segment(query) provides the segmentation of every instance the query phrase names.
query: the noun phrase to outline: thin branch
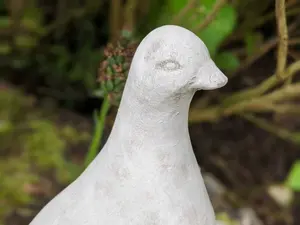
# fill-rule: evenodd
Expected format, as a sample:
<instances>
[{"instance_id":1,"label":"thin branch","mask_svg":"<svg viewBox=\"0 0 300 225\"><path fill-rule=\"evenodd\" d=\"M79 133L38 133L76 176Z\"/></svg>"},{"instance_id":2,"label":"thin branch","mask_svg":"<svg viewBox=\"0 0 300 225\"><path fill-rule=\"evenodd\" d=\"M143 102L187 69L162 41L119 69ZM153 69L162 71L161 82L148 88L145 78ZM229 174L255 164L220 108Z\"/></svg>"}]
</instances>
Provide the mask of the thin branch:
<instances>
[{"instance_id":1,"label":"thin branch","mask_svg":"<svg viewBox=\"0 0 300 225\"><path fill-rule=\"evenodd\" d=\"M261 16L257 21L252 24L251 28L253 29L261 26L267 23L268 22L270 22L274 20L275 18L275 14L276 13L272 12L266 15ZM286 10L286 16L292 16L299 15L300 11L300 8L291 8L290 10L289 8L287 12Z\"/></svg>"},{"instance_id":2,"label":"thin branch","mask_svg":"<svg viewBox=\"0 0 300 225\"><path fill-rule=\"evenodd\" d=\"M197 33L201 31L209 25L215 18L218 13L221 9L227 2L227 0L218 0L215 4L212 10L206 17L202 23L194 29L193 30Z\"/></svg>"},{"instance_id":3,"label":"thin branch","mask_svg":"<svg viewBox=\"0 0 300 225\"><path fill-rule=\"evenodd\" d=\"M259 27L267 23L268 22L270 22L275 19L275 14L276 13L272 12L271 13L258 17L258 19L250 24L249 25L246 30L243 26L241 26L234 31L222 44L222 46L227 45L232 42L234 41L238 41L239 40L244 39L245 35L245 32L246 34L248 30L254 30ZM299 7L298 8L294 8L288 9L287 13L286 11L286 16L292 17L300 14L300 9ZM294 31L296 27L299 23L299 16L297 20L296 18L293 23L289 27L289 32L290 32Z\"/></svg>"},{"instance_id":4,"label":"thin branch","mask_svg":"<svg viewBox=\"0 0 300 225\"><path fill-rule=\"evenodd\" d=\"M246 119L254 124L260 128L266 130L266 131L275 135L285 140L295 142L293 143L299 144L300 142L299 143L300 132L292 132L284 128L272 124L264 119L258 117L253 115L254 114L245 114L240 116Z\"/></svg>"},{"instance_id":5,"label":"thin branch","mask_svg":"<svg viewBox=\"0 0 300 225\"><path fill-rule=\"evenodd\" d=\"M224 105L229 104L242 100L259 96L265 93L275 86L281 82L277 79L275 73L268 78L255 87L242 90L226 98L223 102ZM300 71L300 61L297 61L290 65L286 70L284 74L285 78L286 79L290 77L293 77L296 73L296 72Z\"/></svg>"},{"instance_id":6,"label":"thin branch","mask_svg":"<svg viewBox=\"0 0 300 225\"><path fill-rule=\"evenodd\" d=\"M179 24L182 20L190 10L194 8L197 2L197 0L189 0L189 1L183 9L181 9L181 11L172 19L172 23L175 24Z\"/></svg>"},{"instance_id":7,"label":"thin branch","mask_svg":"<svg viewBox=\"0 0 300 225\"><path fill-rule=\"evenodd\" d=\"M240 72L245 69L246 69L259 59L264 55L270 51L271 49L275 47L278 42L278 38L277 37L273 37L258 47L258 51L254 54L245 59L237 69L231 74L231 78L235 76Z\"/></svg>"},{"instance_id":8,"label":"thin branch","mask_svg":"<svg viewBox=\"0 0 300 225\"><path fill-rule=\"evenodd\" d=\"M277 57L277 64L276 73L278 78L282 79L283 73L285 69L287 60L288 46L288 31L286 19L285 4L285 0L276 0L276 11L277 30L279 39Z\"/></svg>"},{"instance_id":9,"label":"thin branch","mask_svg":"<svg viewBox=\"0 0 300 225\"><path fill-rule=\"evenodd\" d=\"M300 114L300 106L293 104L288 104L284 103L286 104L277 104L273 105L273 110L278 113L283 114Z\"/></svg>"},{"instance_id":10,"label":"thin branch","mask_svg":"<svg viewBox=\"0 0 300 225\"><path fill-rule=\"evenodd\" d=\"M268 14L258 17L256 21L253 21L253 23L249 24L249 27L247 27L247 30L253 30L264 25L265 24L269 22L272 22L275 18L275 11L274 13L273 11ZM230 37L231 40L236 40L243 37L246 31L243 27L240 27L240 29L237 29L235 33L234 32L233 37ZM286 11L286 16L289 17L293 16L298 15L300 14L300 9L299 7L297 8L292 8L287 10L289 11Z\"/></svg>"},{"instance_id":11,"label":"thin branch","mask_svg":"<svg viewBox=\"0 0 300 225\"><path fill-rule=\"evenodd\" d=\"M300 96L300 83L286 86L278 90L274 91L269 94L262 96L266 92L278 84L281 80L277 79L276 74L274 74L256 87L240 91L223 100L219 106L215 106L209 107L205 109L197 109L193 108L190 110L189 121L191 122L216 121L221 118L235 114L239 114L245 112L261 112L274 111L274 104L280 101ZM300 61L297 61L289 66L284 73L284 80L294 76L296 72L300 71Z\"/></svg>"},{"instance_id":12,"label":"thin branch","mask_svg":"<svg viewBox=\"0 0 300 225\"><path fill-rule=\"evenodd\" d=\"M292 38L294 39L290 39L288 42L289 45L300 45L300 38Z\"/></svg>"},{"instance_id":13,"label":"thin branch","mask_svg":"<svg viewBox=\"0 0 300 225\"><path fill-rule=\"evenodd\" d=\"M295 85L290 85L275 91L271 93L264 96L260 96L254 99L245 100L241 101L229 106L225 109L224 108L222 113L226 116L238 113L242 113L247 111L254 112L274 111L275 107L271 107L276 103L287 99L292 99L299 96L300 94L300 84L293 84Z\"/></svg>"},{"instance_id":14,"label":"thin branch","mask_svg":"<svg viewBox=\"0 0 300 225\"><path fill-rule=\"evenodd\" d=\"M237 76L242 70L246 69L259 59L264 55L270 51L271 49L275 47L279 40L279 38L278 37L274 37L272 38L271 38L260 46L258 46L258 50L259 49L255 54L250 56L244 60L241 64L231 75L231 77ZM288 28L288 32L292 33L293 32L296 30L300 22L300 17L298 17L290 24Z\"/></svg>"}]
</instances>

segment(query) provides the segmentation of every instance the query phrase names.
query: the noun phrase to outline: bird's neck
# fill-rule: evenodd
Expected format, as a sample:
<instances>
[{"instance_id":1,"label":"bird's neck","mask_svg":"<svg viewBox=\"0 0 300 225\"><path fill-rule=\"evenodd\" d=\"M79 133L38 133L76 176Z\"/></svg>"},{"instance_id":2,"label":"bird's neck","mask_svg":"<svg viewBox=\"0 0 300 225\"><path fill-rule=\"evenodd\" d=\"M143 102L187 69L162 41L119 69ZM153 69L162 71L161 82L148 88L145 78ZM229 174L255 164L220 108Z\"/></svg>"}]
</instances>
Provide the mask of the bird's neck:
<instances>
[{"instance_id":1,"label":"bird's neck","mask_svg":"<svg viewBox=\"0 0 300 225\"><path fill-rule=\"evenodd\" d=\"M175 145L180 140L187 140L189 144L188 119L188 115L189 107L193 94L182 96L175 100L167 100L162 102L157 99L157 101L153 100L153 94L151 97L151 102L155 101L155 105L150 103L145 96L139 96L135 88L126 87L123 94L124 97L121 102L113 128L108 141L113 140L125 140L129 143L133 143L139 140L143 142L143 145L159 146L166 145Z\"/></svg>"}]
</instances>

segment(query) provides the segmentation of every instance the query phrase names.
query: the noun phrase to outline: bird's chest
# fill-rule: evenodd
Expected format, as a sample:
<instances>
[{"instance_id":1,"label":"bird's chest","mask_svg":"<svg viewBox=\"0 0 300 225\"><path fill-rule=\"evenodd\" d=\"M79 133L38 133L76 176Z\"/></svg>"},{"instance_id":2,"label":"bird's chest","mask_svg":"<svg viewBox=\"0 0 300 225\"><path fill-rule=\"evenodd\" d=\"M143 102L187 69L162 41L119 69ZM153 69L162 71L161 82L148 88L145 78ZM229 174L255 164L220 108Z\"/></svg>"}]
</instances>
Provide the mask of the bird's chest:
<instances>
[{"instance_id":1,"label":"bird's chest","mask_svg":"<svg viewBox=\"0 0 300 225\"><path fill-rule=\"evenodd\" d=\"M100 180L95 186L95 193L93 201L99 201L95 205L98 209L98 216L101 214L105 224L128 224L137 225L142 223L145 225L206 225L206 221L213 217L209 203L204 201L208 206L203 208L203 199L208 198L202 178L193 165L185 164L172 165L168 164L161 164L161 168L157 167L152 170L148 167L143 172L142 168L132 171L129 166L115 166L116 171L111 173L108 179Z\"/></svg>"},{"instance_id":2,"label":"bird's chest","mask_svg":"<svg viewBox=\"0 0 300 225\"><path fill-rule=\"evenodd\" d=\"M159 188L149 185L149 186L137 189L133 188L112 188L110 191L106 189L107 197L104 197L102 193L98 192L95 196L94 202L98 199L98 204L95 204L95 210L98 211L97 215L104 224L110 224L119 225L123 224L138 225L142 224L147 225L208 225L207 221L213 220L213 215L211 214L209 206L206 208L201 207L203 204L197 196L192 196L186 192L190 190L177 190L174 188L166 189L166 187Z\"/></svg>"}]
</instances>

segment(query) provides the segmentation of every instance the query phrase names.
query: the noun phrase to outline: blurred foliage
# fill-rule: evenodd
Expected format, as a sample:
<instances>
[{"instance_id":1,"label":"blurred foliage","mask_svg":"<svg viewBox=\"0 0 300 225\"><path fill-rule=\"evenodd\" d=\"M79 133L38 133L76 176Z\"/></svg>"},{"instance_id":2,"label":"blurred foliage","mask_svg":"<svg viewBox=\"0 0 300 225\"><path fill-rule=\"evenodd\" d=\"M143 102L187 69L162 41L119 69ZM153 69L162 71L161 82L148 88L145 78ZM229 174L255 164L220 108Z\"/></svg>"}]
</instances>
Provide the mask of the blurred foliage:
<instances>
[{"instance_id":1,"label":"blurred foliage","mask_svg":"<svg viewBox=\"0 0 300 225\"><path fill-rule=\"evenodd\" d=\"M98 81L100 84L100 88L94 92L96 96L102 98L107 95L111 104L115 105L119 105L121 99L124 86L127 76L128 71L130 67L130 64L139 42L131 40L131 34L127 32L121 36L116 45L109 44L104 50L104 58L100 65L98 70L99 76Z\"/></svg>"},{"instance_id":2,"label":"blurred foliage","mask_svg":"<svg viewBox=\"0 0 300 225\"><path fill-rule=\"evenodd\" d=\"M299 46L299 24L300 4L294 0L287 0L286 12L290 40L290 49L289 64L284 71L284 80L279 80L275 73L271 76L267 73L263 80L254 76L245 78L240 76L242 70L246 69L281 42L278 33L275 29L276 16L274 0L157 0L138 1L134 0L95 1L89 0L80 1L0 0L0 66L8 70L3 73L7 80L23 84L29 84L30 88L35 87L37 93L53 97L56 101L63 100L65 104L73 104L78 101L86 101L91 95L103 99L103 104L99 114L95 114L95 126L94 137L85 161L90 162L98 152L106 115L111 106L118 107L133 54L137 45L148 32L161 25L168 24L181 25L194 32L205 42L214 61L230 77L229 88L203 93L200 99L196 99L191 109L190 122L215 122L225 117L237 115L278 136L299 145L299 132L291 131L274 123L270 116L259 116L255 114L273 113L274 117L284 115L297 116L300 112L296 99L300 92L299 83L295 76L300 69ZM1 144L0 173L0 219L29 203L35 201L35 193L47 188L43 187L43 177L51 174L58 183L68 183L76 177L82 169L66 159L67 146L89 139L86 134L82 134L71 126L59 126L45 116L43 111L35 109L33 99L25 96L20 92L7 88L1 89L0 110L0 140ZM299 169L296 162L286 183L295 190L299 190ZM225 220L226 215L217 215ZM233 86L239 83L238 88Z\"/></svg>"},{"instance_id":3,"label":"blurred foliage","mask_svg":"<svg viewBox=\"0 0 300 225\"><path fill-rule=\"evenodd\" d=\"M291 189L295 191L300 192L300 162L298 159L293 165L289 174L286 182L287 186L291 188Z\"/></svg>"},{"instance_id":4,"label":"blurred foliage","mask_svg":"<svg viewBox=\"0 0 300 225\"><path fill-rule=\"evenodd\" d=\"M216 214L216 219L220 221L223 221L221 222L225 225L239 225L239 221L235 221L234 219L230 218L230 217L227 213L224 212Z\"/></svg>"},{"instance_id":5,"label":"blurred foliage","mask_svg":"<svg viewBox=\"0 0 300 225\"><path fill-rule=\"evenodd\" d=\"M13 89L4 87L0 89L0 140L1 144L0 155L0 175L1 179L0 186L0 225L4 218L12 212L21 209L29 203L35 201L34 195L44 191L43 182L43 176L52 174L59 183L68 183L74 179L80 172L79 167L65 160L65 155L68 145L72 145L89 140L89 135L85 133L80 133L72 127L67 125L60 127L46 117L42 111L35 108L33 99L24 95L20 92Z\"/></svg>"},{"instance_id":6,"label":"blurred foliage","mask_svg":"<svg viewBox=\"0 0 300 225\"><path fill-rule=\"evenodd\" d=\"M4 59L1 63L1 65L22 73L24 77L20 77L19 79L31 80L32 84L39 80L39 85L49 88L45 94L70 102L85 98L89 92L94 87L95 81L94 75L97 69L97 66L102 54L96 39L102 31L98 29L96 23L92 21L98 8L93 8L93 6L100 7L100 4L91 3L87 1L82 5L78 2L43 3L42 1L34 0L24 1L26 0L15 1L7 1L4 15L0 16L0 29L1 33L0 56ZM29 70L29 75L25 72Z\"/></svg>"},{"instance_id":7,"label":"blurred foliage","mask_svg":"<svg viewBox=\"0 0 300 225\"><path fill-rule=\"evenodd\" d=\"M211 13L216 2L215 0L204 0L199 4L195 3L195 7L191 7L186 14L184 18L180 23L184 26L194 31L204 42L208 48L212 58L219 62L223 69L235 69L239 65L235 63L227 64L227 60L232 61L233 60L237 62L240 61L234 55L229 52L225 55L228 57L221 57L219 58L218 54L219 48L221 44L231 33L234 29L236 25L237 15L236 9L231 5L227 3L219 10L216 16L206 27L202 27L201 25L207 16ZM189 2L188 0L175 1L169 0L168 2L169 4L166 9L166 13L170 13L173 15L179 14L182 9L186 7Z\"/></svg>"},{"instance_id":8,"label":"blurred foliage","mask_svg":"<svg viewBox=\"0 0 300 225\"><path fill-rule=\"evenodd\" d=\"M71 103L87 97L96 86L95 77L99 62L102 57L102 49L108 39L113 40L114 31L105 31L105 27L115 27L120 30L127 29L134 31L135 37L140 38L156 26L168 23L172 23L173 19L188 2L187 0L165 1L151 1L144 4L127 2L136 10L125 12L118 12L119 17L114 17L109 21L100 19L107 13L105 8L108 2L97 3L87 0L80 3L64 1L60 2L44 3L38 0L21 1L9 0L0 10L6 12L0 16L0 28L1 32L0 53L4 60L0 62L5 66L21 73L20 79L31 80L33 84L38 81L40 86L45 87L38 90L42 93ZM222 42L232 32L236 25L237 13L232 5L226 4L220 11L214 21L204 29L196 33L205 41L213 57L223 69L234 70L239 64L239 59L229 52L222 53L218 50ZM184 26L192 30L197 27L212 10L215 0L205 0L201 5L197 3L197 7L192 7L188 14L189 19L178 21ZM110 4L111 12L118 10L117 1ZM125 4L124 8L130 8Z\"/></svg>"}]
</instances>

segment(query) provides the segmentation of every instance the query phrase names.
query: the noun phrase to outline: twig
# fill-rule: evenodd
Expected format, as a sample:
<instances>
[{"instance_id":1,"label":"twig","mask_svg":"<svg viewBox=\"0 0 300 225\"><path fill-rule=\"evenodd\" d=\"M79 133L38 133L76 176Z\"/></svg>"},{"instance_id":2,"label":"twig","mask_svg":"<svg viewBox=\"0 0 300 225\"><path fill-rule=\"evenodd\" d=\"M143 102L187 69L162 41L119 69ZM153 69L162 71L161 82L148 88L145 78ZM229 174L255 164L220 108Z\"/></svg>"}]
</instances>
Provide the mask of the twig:
<instances>
[{"instance_id":1,"label":"twig","mask_svg":"<svg viewBox=\"0 0 300 225\"><path fill-rule=\"evenodd\" d=\"M233 94L225 99L222 104L230 104L238 101L247 99L262 95L274 87L281 81L277 79L275 73L254 88L249 88L238 92ZM285 78L286 79L290 77L293 77L296 73L296 72L300 71L300 61L297 61L290 65L286 70L284 74Z\"/></svg>"},{"instance_id":2,"label":"twig","mask_svg":"<svg viewBox=\"0 0 300 225\"><path fill-rule=\"evenodd\" d=\"M282 114L286 113L287 114L300 114L300 106L295 105L291 104L288 104L284 103L286 104L273 105L273 110L278 113Z\"/></svg>"},{"instance_id":3,"label":"twig","mask_svg":"<svg viewBox=\"0 0 300 225\"><path fill-rule=\"evenodd\" d=\"M266 130L266 131L275 135L285 140L291 141L297 144L299 144L300 142L299 138L300 136L300 132L292 132L286 129L272 124L264 119L260 118L257 117L252 114L245 114L240 116L246 119L262 129Z\"/></svg>"},{"instance_id":4,"label":"twig","mask_svg":"<svg viewBox=\"0 0 300 225\"><path fill-rule=\"evenodd\" d=\"M225 46L232 42L244 39L245 35L245 32L246 34L248 30L254 30L259 27L270 21L274 20L275 14L274 12L269 13L269 14L259 17L257 21L253 21L245 30L245 27L241 26L234 31L228 38L223 41L222 46ZM300 14L300 8L291 8L293 9L288 9L287 13L286 11L286 16L291 16L289 17L295 16ZM289 33L294 31L297 27L299 23L299 15L298 18L295 19L291 25L289 25L288 30Z\"/></svg>"},{"instance_id":5,"label":"twig","mask_svg":"<svg viewBox=\"0 0 300 225\"><path fill-rule=\"evenodd\" d=\"M285 0L276 0L276 11L277 30L279 39L277 57L277 63L276 74L278 78L282 79L283 73L285 69L286 65L288 49L288 30L286 21L285 4Z\"/></svg>"},{"instance_id":6,"label":"twig","mask_svg":"<svg viewBox=\"0 0 300 225\"><path fill-rule=\"evenodd\" d=\"M223 111L222 113L226 116L238 113L247 112L245 111L256 112L272 111L277 108L273 106L272 105L280 101L297 97L300 95L300 84L293 84L295 85L290 85L275 91L271 93L264 96L260 96L256 98L252 99L246 100L241 101L226 107Z\"/></svg>"},{"instance_id":7,"label":"twig","mask_svg":"<svg viewBox=\"0 0 300 225\"><path fill-rule=\"evenodd\" d=\"M197 2L196 0L189 0L189 1L184 8L182 8L178 14L172 19L172 23L175 24L179 24L180 22L188 12L192 9L193 9Z\"/></svg>"},{"instance_id":8,"label":"twig","mask_svg":"<svg viewBox=\"0 0 300 225\"><path fill-rule=\"evenodd\" d=\"M211 12L209 13L201 24L193 29L197 34L199 32L208 26L215 18L219 11L227 2L227 0L218 0L215 4Z\"/></svg>"},{"instance_id":9,"label":"twig","mask_svg":"<svg viewBox=\"0 0 300 225\"><path fill-rule=\"evenodd\" d=\"M250 56L244 60L238 68L231 74L231 78L235 76L241 72L242 70L246 69L259 59L264 55L270 51L271 49L275 47L278 42L278 38L277 37L273 37L260 46L258 46L258 50L255 54Z\"/></svg>"},{"instance_id":10,"label":"twig","mask_svg":"<svg viewBox=\"0 0 300 225\"><path fill-rule=\"evenodd\" d=\"M300 38L292 38L294 39L290 39L288 42L289 45L300 45Z\"/></svg>"},{"instance_id":11,"label":"twig","mask_svg":"<svg viewBox=\"0 0 300 225\"><path fill-rule=\"evenodd\" d=\"M229 40L230 41L238 40L239 39L244 38L244 36L245 32L248 30L253 30L265 24L274 20L275 18L275 12L270 12L269 14L263 15L257 19L258 20L252 22L247 28L247 30L243 27L240 27L240 29L237 29L232 35L224 44L227 44ZM300 8L292 8L287 10L286 12L286 16L292 16L299 15L300 13Z\"/></svg>"},{"instance_id":12,"label":"twig","mask_svg":"<svg viewBox=\"0 0 300 225\"><path fill-rule=\"evenodd\" d=\"M242 70L246 69L250 66L274 47L275 47L279 40L279 38L277 37L273 37L260 46L258 46L258 50L259 49L256 53L257 54L252 55L247 58L241 63L240 67L235 70L231 75L231 77L237 76ZM288 28L288 32L294 32L297 28L300 22L300 17L298 17L298 18L294 20L292 24L290 24Z\"/></svg>"},{"instance_id":13,"label":"twig","mask_svg":"<svg viewBox=\"0 0 300 225\"><path fill-rule=\"evenodd\" d=\"M189 121L192 122L215 121L223 117L228 116L235 114L239 114L243 112L259 112L274 111L275 108L273 106L276 102L296 97L300 95L300 84L295 84L286 86L278 90L274 91L266 95L260 96L272 88L280 82L280 80L276 78L276 74L274 74L255 88L252 88L235 93L229 97L224 100L219 106L215 106L209 107L205 109L197 109L193 108L190 110ZM289 66L284 73L284 80L295 75L297 71L300 71L300 61L297 61Z\"/></svg>"}]
</instances>

